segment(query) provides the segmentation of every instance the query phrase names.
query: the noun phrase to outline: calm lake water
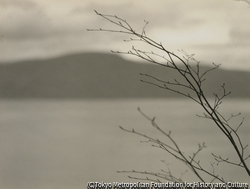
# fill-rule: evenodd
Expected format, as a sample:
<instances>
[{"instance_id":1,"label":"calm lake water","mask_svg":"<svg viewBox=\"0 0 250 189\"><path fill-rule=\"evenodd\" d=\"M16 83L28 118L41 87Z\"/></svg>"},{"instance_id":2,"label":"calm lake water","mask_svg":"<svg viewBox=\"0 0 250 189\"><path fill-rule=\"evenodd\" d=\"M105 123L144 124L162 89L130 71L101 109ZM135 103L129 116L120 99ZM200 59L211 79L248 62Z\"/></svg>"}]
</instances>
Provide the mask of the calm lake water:
<instances>
[{"instance_id":1,"label":"calm lake water","mask_svg":"<svg viewBox=\"0 0 250 189\"><path fill-rule=\"evenodd\" d=\"M5 189L27 189L31 188L46 189L86 188L87 182L116 182L136 182L128 178L128 174L118 173L116 171L128 170L157 171L170 168L173 174L178 176L187 169L183 164L159 149L152 147L141 137L122 131L119 126L129 129L134 129L143 133L165 140L137 110L138 106L146 114L151 117L156 116L156 122L166 131L172 130L172 136L187 155L191 155L197 148L199 143L205 142L207 146L197 157L205 167L210 167L210 161L212 161L211 152L231 159L235 159L231 146L227 145L227 138L208 120L198 118L195 114L202 114L200 107L191 101L175 99L167 100L159 99L155 100L149 99L136 99L132 100L12 100L1 100L0 107L0 188ZM227 118L232 113L242 112L242 116L234 120L232 124L239 123L244 116L245 120L239 132L245 144L250 144L249 136L250 132L250 100L228 100L223 103L220 109ZM240 182L250 182L244 171L233 166L223 165L215 170L229 180ZM198 181L190 172L184 174L183 179L189 182ZM250 153L250 147L246 152ZM247 164L250 166L250 159Z\"/></svg>"}]
</instances>

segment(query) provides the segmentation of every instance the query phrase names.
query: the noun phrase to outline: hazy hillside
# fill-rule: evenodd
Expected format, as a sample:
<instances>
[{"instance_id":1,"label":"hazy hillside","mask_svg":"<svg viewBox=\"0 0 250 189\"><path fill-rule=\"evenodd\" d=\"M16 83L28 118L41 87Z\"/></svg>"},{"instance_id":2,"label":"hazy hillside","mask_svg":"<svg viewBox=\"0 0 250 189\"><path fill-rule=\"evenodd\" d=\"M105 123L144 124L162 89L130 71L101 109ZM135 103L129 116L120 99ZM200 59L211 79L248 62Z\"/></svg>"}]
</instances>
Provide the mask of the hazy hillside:
<instances>
[{"instance_id":1,"label":"hazy hillside","mask_svg":"<svg viewBox=\"0 0 250 189\"><path fill-rule=\"evenodd\" d=\"M0 98L119 98L142 97L180 97L176 94L140 82L140 79L146 79L138 73L147 73L166 80L172 80L177 77L172 70L166 71L162 67L130 62L123 59L116 55L92 53L86 53L66 56L52 59L35 61L28 61L9 64L0 64ZM233 71L217 70L209 73L205 82L204 91L211 96L213 92L217 92L221 83L226 83L227 88L232 91L231 97L250 97L250 72Z\"/></svg>"}]
</instances>

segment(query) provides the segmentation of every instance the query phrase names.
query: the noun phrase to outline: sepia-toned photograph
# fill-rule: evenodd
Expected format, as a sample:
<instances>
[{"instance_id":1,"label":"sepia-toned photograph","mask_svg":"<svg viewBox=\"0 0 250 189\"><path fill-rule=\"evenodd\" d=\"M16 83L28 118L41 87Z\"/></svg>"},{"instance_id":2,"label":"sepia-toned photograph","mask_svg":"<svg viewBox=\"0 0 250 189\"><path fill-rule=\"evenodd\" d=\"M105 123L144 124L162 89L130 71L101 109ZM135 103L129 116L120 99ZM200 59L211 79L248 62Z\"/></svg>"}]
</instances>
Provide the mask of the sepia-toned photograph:
<instances>
[{"instance_id":1,"label":"sepia-toned photograph","mask_svg":"<svg viewBox=\"0 0 250 189\"><path fill-rule=\"evenodd\" d=\"M194 188L249 188L250 180L250 0L242 0L102 0L0 0L0 189L86 189Z\"/></svg>"}]
</instances>

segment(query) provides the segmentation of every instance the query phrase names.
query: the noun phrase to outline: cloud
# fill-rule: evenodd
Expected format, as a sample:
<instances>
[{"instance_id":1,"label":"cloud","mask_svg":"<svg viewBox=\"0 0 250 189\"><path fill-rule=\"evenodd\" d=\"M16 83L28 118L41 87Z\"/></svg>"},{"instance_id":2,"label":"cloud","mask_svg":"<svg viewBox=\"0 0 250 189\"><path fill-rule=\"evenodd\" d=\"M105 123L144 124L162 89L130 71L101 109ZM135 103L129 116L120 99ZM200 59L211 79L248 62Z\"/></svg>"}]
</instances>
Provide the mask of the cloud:
<instances>
[{"instance_id":1,"label":"cloud","mask_svg":"<svg viewBox=\"0 0 250 189\"><path fill-rule=\"evenodd\" d=\"M26 1L15 4L15 0L11 0L11 3L5 3L5 8L1 10L2 21L3 19L1 30L0 28L0 33L5 36L6 40L14 40L23 41L32 39L35 40L40 40L46 38L57 37L63 35L73 35L78 32L86 31L86 21L87 21L83 15L78 16L76 15L71 15L66 12L68 8L66 3L66 5L53 3L51 4L43 4L39 2L35 1ZM30 7L32 4L32 8ZM59 7L63 7L60 9ZM30 4L26 3L29 2Z\"/></svg>"},{"instance_id":2,"label":"cloud","mask_svg":"<svg viewBox=\"0 0 250 189\"><path fill-rule=\"evenodd\" d=\"M234 44L239 44L239 43L243 44L241 45L246 44L250 45L250 28L248 27L243 27L239 28L232 28L230 32L230 36L232 41Z\"/></svg>"},{"instance_id":3,"label":"cloud","mask_svg":"<svg viewBox=\"0 0 250 189\"><path fill-rule=\"evenodd\" d=\"M0 3L0 4L4 9L8 8L12 8L14 7L25 10L28 10L33 8L36 7L36 3L33 2L29 0L21 0L23 1L17 0L1 0Z\"/></svg>"},{"instance_id":4,"label":"cloud","mask_svg":"<svg viewBox=\"0 0 250 189\"><path fill-rule=\"evenodd\" d=\"M28 38L40 38L45 36L48 35L48 28L50 28L50 24L49 23L50 19L44 14L43 10L36 5L32 3L32 9L28 9L31 5L24 2L25 3L20 3L13 6L10 4L5 8L1 14L3 22L2 21L2 26L0 30L1 34L8 38L12 40L24 40Z\"/></svg>"},{"instance_id":5,"label":"cloud","mask_svg":"<svg viewBox=\"0 0 250 189\"><path fill-rule=\"evenodd\" d=\"M0 55L2 60L25 59L25 58L44 57L66 53L95 50L108 52L110 49L115 50L128 50L132 44L125 43L121 40L129 38L126 36L112 33L103 33L87 32L86 28L114 28L114 26L96 15L93 10L108 14L116 15L127 20L137 31L141 31L144 25L144 19L150 22L145 31L148 35L157 41L161 42L173 51L182 48L192 53L201 52L202 56L213 51L227 54L226 47L249 50L250 46L249 41L250 26L246 23L250 23L250 11L246 4L233 1L221 0L222 1L212 0L191 0L187 1L179 0L158 1L144 0L140 0L136 1L132 0L121 1L109 0L102 1L98 0L87 1L77 0L72 1L64 0L45 0L41 1L37 0L1 0L0 13L1 24L0 33L2 37L0 45L1 50Z\"/></svg>"}]
</instances>

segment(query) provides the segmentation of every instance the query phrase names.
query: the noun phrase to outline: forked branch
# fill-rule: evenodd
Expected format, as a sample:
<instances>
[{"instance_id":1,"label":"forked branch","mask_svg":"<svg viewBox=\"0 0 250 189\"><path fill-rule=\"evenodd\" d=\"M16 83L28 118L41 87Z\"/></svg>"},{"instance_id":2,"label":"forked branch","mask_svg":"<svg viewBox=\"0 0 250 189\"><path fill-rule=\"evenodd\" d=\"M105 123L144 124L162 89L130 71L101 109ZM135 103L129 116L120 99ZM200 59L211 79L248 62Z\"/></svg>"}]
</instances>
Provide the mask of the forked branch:
<instances>
[{"instance_id":1,"label":"forked branch","mask_svg":"<svg viewBox=\"0 0 250 189\"><path fill-rule=\"evenodd\" d=\"M230 144L232 145L239 160L239 163L230 162L227 158L222 158L221 156L213 155L217 162L225 162L231 165L236 165L244 168L249 177L250 175L250 171L247 165L246 160L250 157L245 155L245 152L247 145L243 145L240 137L238 131L243 122L243 121L235 128L228 123L234 116L233 115L227 119L219 112L219 108L222 103L222 100L232 92L226 92L225 84L222 85L222 94L214 93L214 101L210 102L203 91L203 84L206 79L208 73L219 68L219 65L212 63L213 67L202 72L200 68L200 62L195 59L193 54L190 55L181 49L183 55L182 57L165 48L161 43L154 40L147 35L145 29L148 24L146 20L141 32L136 32L130 24L125 20L115 15L110 15L102 14L96 11L95 11L97 15L105 19L120 28L118 30L108 29L89 29L89 31L113 32L134 36L126 41L130 42L137 41L144 43L150 46L153 50L150 52L138 49L133 46L131 50L125 52L115 51L111 51L114 53L132 55L151 63L160 66L164 69L169 69L178 73L182 80L180 81L176 79L172 81L160 79L156 76L143 73L141 75L146 79L142 79L141 82L153 85L159 88L173 92L188 98L199 104L203 109L203 116L198 116L211 120L214 124L227 138ZM199 161L195 161L196 154L201 150L200 145L197 152L191 157L184 156L178 145L176 143L171 136L170 133L165 133L155 122L155 118L151 119L139 110L142 115L151 122L152 126L154 127L170 140L172 146L159 140L132 130L127 130L121 127L125 131L133 133L148 139L148 141L155 144L155 146L166 151L173 156L185 163L202 182L203 180L198 171L202 171L216 179L223 182L223 179L203 169ZM164 61L157 61L156 57L161 59ZM156 53L155 50L162 52L162 54Z\"/></svg>"}]
</instances>

